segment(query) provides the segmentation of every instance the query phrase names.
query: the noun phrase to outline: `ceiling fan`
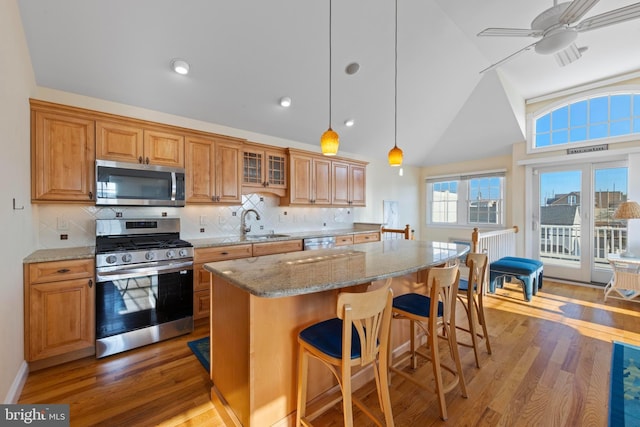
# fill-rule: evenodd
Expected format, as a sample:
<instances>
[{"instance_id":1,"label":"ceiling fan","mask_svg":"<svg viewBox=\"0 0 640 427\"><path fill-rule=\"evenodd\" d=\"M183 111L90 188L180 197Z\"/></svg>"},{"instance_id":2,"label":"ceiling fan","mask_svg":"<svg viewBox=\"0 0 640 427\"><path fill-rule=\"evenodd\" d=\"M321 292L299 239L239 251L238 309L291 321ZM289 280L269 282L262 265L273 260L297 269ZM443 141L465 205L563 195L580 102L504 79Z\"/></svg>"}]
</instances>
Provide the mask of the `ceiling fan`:
<instances>
[{"instance_id":1,"label":"ceiling fan","mask_svg":"<svg viewBox=\"0 0 640 427\"><path fill-rule=\"evenodd\" d=\"M635 19L640 17L640 3L636 3L600 14L578 22L599 0L576 0L560 3L554 0L554 6L540 13L532 22L530 29L510 28L487 28L476 35L480 37L488 36L509 37L534 37L540 39L484 69L481 73L494 68L512 59L517 55L533 48L538 54L555 54L556 59L562 67L580 58L586 47L576 47L575 41L579 33Z\"/></svg>"}]
</instances>

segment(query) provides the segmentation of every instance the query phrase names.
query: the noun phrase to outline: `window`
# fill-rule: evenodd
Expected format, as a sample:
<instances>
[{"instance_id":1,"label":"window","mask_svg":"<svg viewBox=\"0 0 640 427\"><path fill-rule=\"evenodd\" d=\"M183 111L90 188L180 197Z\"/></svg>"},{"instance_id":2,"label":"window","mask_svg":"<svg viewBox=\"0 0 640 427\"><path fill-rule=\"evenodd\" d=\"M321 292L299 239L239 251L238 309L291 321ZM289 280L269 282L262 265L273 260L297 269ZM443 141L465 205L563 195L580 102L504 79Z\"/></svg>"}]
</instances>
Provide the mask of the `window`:
<instances>
[{"instance_id":1,"label":"window","mask_svg":"<svg viewBox=\"0 0 640 427\"><path fill-rule=\"evenodd\" d=\"M540 115L534 116L533 131L533 149L540 149L571 144L582 143L605 138L612 138L640 133L640 93L609 93L605 95L600 94L586 99L581 99L571 103L557 106L551 111L547 110Z\"/></svg>"},{"instance_id":2,"label":"window","mask_svg":"<svg viewBox=\"0 0 640 427\"><path fill-rule=\"evenodd\" d=\"M504 185L504 171L454 177L433 178L427 179L428 224L438 225L502 225L504 215L503 211Z\"/></svg>"}]
</instances>

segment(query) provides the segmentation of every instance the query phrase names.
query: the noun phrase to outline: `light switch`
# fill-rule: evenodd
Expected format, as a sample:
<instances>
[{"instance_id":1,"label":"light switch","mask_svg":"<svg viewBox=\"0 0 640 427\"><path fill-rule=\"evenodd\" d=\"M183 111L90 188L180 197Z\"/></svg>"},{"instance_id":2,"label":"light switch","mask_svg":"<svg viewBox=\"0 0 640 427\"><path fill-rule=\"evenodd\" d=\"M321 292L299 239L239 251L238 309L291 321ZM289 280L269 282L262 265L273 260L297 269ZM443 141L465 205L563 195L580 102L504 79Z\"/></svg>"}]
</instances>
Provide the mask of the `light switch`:
<instances>
[{"instance_id":1,"label":"light switch","mask_svg":"<svg viewBox=\"0 0 640 427\"><path fill-rule=\"evenodd\" d=\"M68 230L69 228L69 224L67 219L63 216L61 217L57 217L57 230Z\"/></svg>"}]
</instances>

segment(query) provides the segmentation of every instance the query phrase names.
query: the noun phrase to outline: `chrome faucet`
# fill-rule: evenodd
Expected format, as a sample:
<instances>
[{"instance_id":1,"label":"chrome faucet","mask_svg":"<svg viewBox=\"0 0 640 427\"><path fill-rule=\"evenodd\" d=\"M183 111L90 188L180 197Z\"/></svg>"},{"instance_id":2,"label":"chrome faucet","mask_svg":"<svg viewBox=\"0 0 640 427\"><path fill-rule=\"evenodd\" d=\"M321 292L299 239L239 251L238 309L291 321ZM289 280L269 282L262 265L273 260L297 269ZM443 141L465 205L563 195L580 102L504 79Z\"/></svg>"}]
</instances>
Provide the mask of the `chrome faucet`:
<instances>
[{"instance_id":1,"label":"chrome faucet","mask_svg":"<svg viewBox=\"0 0 640 427\"><path fill-rule=\"evenodd\" d=\"M241 215L241 230L242 236L244 236L249 232L251 231L251 225L247 226L246 223L246 216L251 212L255 213L256 220L260 220L260 216L258 212L254 209L247 209L249 210L244 210L242 214Z\"/></svg>"}]
</instances>

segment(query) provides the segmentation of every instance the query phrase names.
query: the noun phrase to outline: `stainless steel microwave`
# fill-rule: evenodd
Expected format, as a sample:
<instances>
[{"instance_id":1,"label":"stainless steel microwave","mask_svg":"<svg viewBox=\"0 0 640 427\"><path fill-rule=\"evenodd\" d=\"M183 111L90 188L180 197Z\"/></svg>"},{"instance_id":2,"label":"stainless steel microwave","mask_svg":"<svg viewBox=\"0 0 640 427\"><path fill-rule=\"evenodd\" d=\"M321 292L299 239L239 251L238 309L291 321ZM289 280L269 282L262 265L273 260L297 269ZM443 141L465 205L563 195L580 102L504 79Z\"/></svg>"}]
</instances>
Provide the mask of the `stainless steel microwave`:
<instances>
[{"instance_id":1,"label":"stainless steel microwave","mask_svg":"<svg viewBox=\"0 0 640 427\"><path fill-rule=\"evenodd\" d=\"M180 207L185 206L185 170L182 168L101 160L96 160L96 205L123 206L163 206Z\"/></svg>"}]
</instances>

